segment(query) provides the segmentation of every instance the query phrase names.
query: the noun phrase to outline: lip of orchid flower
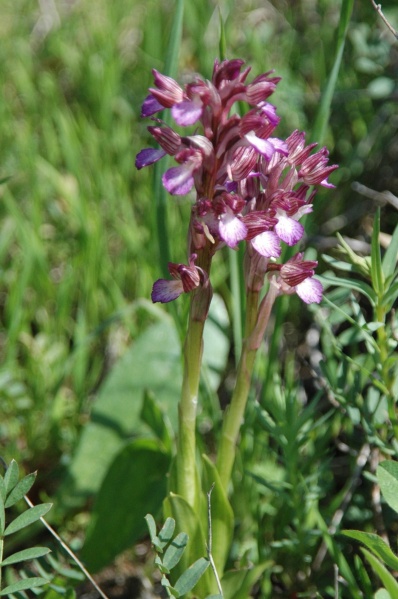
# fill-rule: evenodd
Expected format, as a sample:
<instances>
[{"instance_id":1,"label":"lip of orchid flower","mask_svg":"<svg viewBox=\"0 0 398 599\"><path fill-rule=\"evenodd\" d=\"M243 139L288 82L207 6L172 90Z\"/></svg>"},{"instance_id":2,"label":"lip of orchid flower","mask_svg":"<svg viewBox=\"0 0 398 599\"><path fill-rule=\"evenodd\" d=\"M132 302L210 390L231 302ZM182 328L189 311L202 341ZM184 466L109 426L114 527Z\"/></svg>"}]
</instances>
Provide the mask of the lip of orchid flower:
<instances>
[{"instance_id":1,"label":"lip of orchid flower","mask_svg":"<svg viewBox=\"0 0 398 599\"><path fill-rule=\"evenodd\" d=\"M168 269L172 278L171 280L163 279L158 279L153 285L151 297L153 302L167 303L174 300L183 293L188 293L200 286L205 286L208 282L208 276L202 268L195 266L196 254L192 254L189 261L189 265L175 263L169 262Z\"/></svg>"},{"instance_id":2,"label":"lip of orchid flower","mask_svg":"<svg viewBox=\"0 0 398 599\"><path fill-rule=\"evenodd\" d=\"M304 200L297 198L295 194L289 193L277 192L275 200L271 198L271 205L275 212L275 216L277 220L275 227L275 231L279 238L290 246L292 246L299 242L304 233L304 226L298 222L299 219L312 211L312 205Z\"/></svg>"},{"instance_id":3,"label":"lip of orchid flower","mask_svg":"<svg viewBox=\"0 0 398 599\"><path fill-rule=\"evenodd\" d=\"M262 256L266 258L276 258L280 256L281 252L280 238L278 236L271 228L277 224L277 219L272 216L272 211L251 211L243 217L243 220L248 229L246 240L251 242L252 247Z\"/></svg>"},{"instance_id":4,"label":"lip of orchid flower","mask_svg":"<svg viewBox=\"0 0 398 599\"><path fill-rule=\"evenodd\" d=\"M194 173L202 166L203 160L203 156L200 150L195 150L191 148L186 148L175 155L176 161L180 163L180 166L172 167L165 172L162 178L163 185L171 195L185 195L191 190L194 184Z\"/></svg>"}]
</instances>

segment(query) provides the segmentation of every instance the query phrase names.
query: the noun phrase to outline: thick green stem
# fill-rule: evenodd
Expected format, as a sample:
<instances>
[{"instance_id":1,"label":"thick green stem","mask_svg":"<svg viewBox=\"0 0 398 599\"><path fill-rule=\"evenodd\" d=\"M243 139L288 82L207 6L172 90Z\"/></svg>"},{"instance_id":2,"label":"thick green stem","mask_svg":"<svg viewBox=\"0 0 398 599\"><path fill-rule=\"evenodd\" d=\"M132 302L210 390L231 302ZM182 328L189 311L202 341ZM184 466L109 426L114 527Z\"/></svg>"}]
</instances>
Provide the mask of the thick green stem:
<instances>
[{"instance_id":1,"label":"thick green stem","mask_svg":"<svg viewBox=\"0 0 398 599\"><path fill-rule=\"evenodd\" d=\"M177 487L176 492L184 498L193 507L197 497L196 458L196 417L202 353L203 345L202 338L204 323L190 319L188 330L184 348L184 369L182 391L179 407L179 430L177 448Z\"/></svg>"},{"instance_id":2,"label":"thick green stem","mask_svg":"<svg viewBox=\"0 0 398 599\"><path fill-rule=\"evenodd\" d=\"M184 360L183 379L181 397L179 405L179 421L176 464L176 489L171 489L181 496L194 508L198 497L196 463L196 419L203 348L203 331L211 300L212 292L209 283L192 292L188 328L184 348ZM206 247L198 256L197 265L206 272L210 274L211 255Z\"/></svg>"}]
</instances>

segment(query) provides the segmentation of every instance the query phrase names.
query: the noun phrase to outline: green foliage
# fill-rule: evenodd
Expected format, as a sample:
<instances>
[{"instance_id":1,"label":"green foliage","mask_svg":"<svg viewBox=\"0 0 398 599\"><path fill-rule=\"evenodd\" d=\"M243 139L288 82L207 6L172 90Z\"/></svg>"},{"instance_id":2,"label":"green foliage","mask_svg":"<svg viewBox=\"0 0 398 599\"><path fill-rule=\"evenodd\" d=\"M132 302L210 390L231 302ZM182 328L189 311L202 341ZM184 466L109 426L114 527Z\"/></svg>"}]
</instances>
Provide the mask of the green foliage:
<instances>
[{"instance_id":1,"label":"green foliage","mask_svg":"<svg viewBox=\"0 0 398 599\"><path fill-rule=\"evenodd\" d=\"M168 517L158 535L156 535L156 525L152 516L148 513L145 517L150 534L152 544L157 554L155 564L162 574L162 578L161 582L167 593L168 597L182 597L191 591L197 584L210 565L210 561L203 557L199 558L182 573L172 586L167 576L170 572L179 562L187 546L189 538L186 533L180 532L173 540L173 535L175 527L175 520Z\"/></svg>"},{"instance_id":2,"label":"green foliage","mask_svg":"<svg viewBox=\"0 0 398 599\"><path fill-rule=\"evenodd\" d=\"M13 564L36 559L47 554L50 550L44 547L34 547L16 552L3 559L5 542L6 537L32 525L45 515L51 509L51 504L42 504L31 507L14 518L10 523L6 526L6 511L17 503L24 496L34 483L35 474L28 475L19 480L19 468L17 462L13 459L7 469L4 476L0 475L0 596L8 596L20 591L41 587L49 583L49 578L41 576L30 576L24 579L20 579L2 588L2 572L4 568Z\"/></svg>"},{"instance_id":3,"label":"green foliage","mask_svg":"<svg viewBox=\"0 0 398 599\"><path fill-rule=\"evenodd\" d=\"M170 464L170 455L164 451L158 441L151 439L141 439L130 442L117 454L104 479L95 501L91 519L82 553L83 559L91 570L96 571L112 561L115 556L141 538L145 532L144 516L148 508L155 513L159 513L166 491L166 477Z\"/></svg>"}]
</instances>

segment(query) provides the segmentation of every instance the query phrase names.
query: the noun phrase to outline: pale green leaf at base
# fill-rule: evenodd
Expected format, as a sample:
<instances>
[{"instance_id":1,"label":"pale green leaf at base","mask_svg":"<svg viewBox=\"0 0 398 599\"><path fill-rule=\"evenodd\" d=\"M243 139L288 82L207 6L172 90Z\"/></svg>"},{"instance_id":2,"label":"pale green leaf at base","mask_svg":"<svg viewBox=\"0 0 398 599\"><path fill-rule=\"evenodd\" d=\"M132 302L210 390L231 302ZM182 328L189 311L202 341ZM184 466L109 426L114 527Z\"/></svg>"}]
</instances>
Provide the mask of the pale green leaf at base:
<instances>
[{"instance_id":1,"label":"pale green leaf at base","mask_svg":"<svg viewBox=\"0 0 398 599\"><path fill-rule=\"evenodd\" d=\"M21 514L10 523L5 530L4 533L5 536L12 534L26 527L40 519L42 517L51 509L52 505L51 503L43 503L30 508Z\"/></svg>"},{"instance_id":2,"label":"pale green leaf at base","mask_svg":"<svg viewBox=\"0 0 398 599\"><path fill-rule=\"evenodd\" d=\"M203 575L206 571L210 564L209 560L204 557L200 558L185 571L180 577L177 581L174 587L181 595L185 594L191 591L197 584Z\"/></svg>"},{"instance_id":3,"label":"pale green leaf at base","mask_svg":"<svg viewBox=\"0 0 398 599\"><path fill-rule=\"evenodd\" d=\"M32 577L26 579L20 580L6 587L0 592L0 596L4 596L12 594L17 592L31 589L44 586L49 583L48 579L41 577Z\"/></svg>"},{"instance_id":4,"label":"pale green leaf at base","mask_svg":"<svg viewBox=\"0 0 398 599\"><path fill-rule=\"evenodd\" d=\"M51 549L44 547L34 547L19 551L9 556L1 562L0 566L6 566L23 561L35 559L43 556L50 553Z\"/></svg>"}]
</instances>

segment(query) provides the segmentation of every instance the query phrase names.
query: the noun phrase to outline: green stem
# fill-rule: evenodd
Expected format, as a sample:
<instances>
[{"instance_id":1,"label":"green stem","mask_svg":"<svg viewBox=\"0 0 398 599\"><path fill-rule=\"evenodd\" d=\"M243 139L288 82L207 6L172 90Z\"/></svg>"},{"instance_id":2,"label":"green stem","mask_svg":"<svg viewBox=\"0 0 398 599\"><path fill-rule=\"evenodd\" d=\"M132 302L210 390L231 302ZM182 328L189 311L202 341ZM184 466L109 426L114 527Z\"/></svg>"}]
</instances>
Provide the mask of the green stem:
<instances>
[{"instance_id":1,"label":"green stem","mask_svg":"<svg viewBox=\"0 0 398 599\"><path fill-rule=\"evenodd\" d=\"M196 417L203 343L202 339L204 322L194 321L190 315L187 335L184 348L184 369L182 391L179 407L179 431L177 447L177 492L193 507L197 496L196 457Z\"/></svg>"},{"instance_id":2,"label":"green stem","mask_svg":"<svg viewBox=\"0 0 398 599\"><path fill-rule=\"evenodd\" d=\"M210 283L191 292L191 298L189 320L187 333L184 346L184 360L183 377L181 397L179 405L179 419L176 464L176 487L175 491L194 508L198 498L198 480L196 468L196 419L203 348L203 331L211 300L212 293ZM204 248L198 256L197 265L209 275L212 257L208 248Z\"/></svg>"},{"instance_id":3,"label":"green stem","mask_svg":"<svg viewBox=\"0 0 398 599\"><path fill-rule=\"evenodd\" d=\"M245 338L239 363L236 382L230 405L226 412L223 424L217 463L217 467L224 490L227 491L231 476L236 454L236 446L248 399L256 354L264 335L275 299L278 293L276 287L271 285L267 294L262 301L258 309L258 300L259 292L249 290L247 296L247 307L245 329Z\"/></svg>"}]
</instances>

